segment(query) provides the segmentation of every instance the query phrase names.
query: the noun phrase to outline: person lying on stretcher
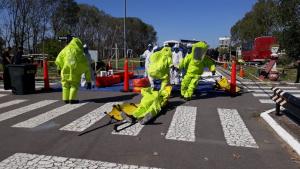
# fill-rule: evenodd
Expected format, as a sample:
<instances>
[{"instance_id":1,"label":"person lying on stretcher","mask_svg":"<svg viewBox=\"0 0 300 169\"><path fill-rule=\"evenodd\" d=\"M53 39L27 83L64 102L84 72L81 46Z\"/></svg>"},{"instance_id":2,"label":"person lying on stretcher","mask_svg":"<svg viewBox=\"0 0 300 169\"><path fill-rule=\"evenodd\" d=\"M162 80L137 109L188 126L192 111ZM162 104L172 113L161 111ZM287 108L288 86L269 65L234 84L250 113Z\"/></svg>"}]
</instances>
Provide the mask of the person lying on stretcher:
<instances>
[{"instance_id":1,"label":"person lying on stretcher","mask_svg":"<svg viewBox=\"0 0 300 169\"><path fill-rule=\"evenodd\" d=\"M144 88L141 90L142 98L140 103L138 104L130 103L126 103L118 105L114 105L112 111L108 113L107 114L113 119L119 121L125 121L130 123L134 123L139 122L143 125L147 123L157 116L160 112L163 107L167 104L168 99L170 96L172 88L171 86L166 86L163 90L157 91L150 87L148 88Z\"/></svg>"}]
</instances>

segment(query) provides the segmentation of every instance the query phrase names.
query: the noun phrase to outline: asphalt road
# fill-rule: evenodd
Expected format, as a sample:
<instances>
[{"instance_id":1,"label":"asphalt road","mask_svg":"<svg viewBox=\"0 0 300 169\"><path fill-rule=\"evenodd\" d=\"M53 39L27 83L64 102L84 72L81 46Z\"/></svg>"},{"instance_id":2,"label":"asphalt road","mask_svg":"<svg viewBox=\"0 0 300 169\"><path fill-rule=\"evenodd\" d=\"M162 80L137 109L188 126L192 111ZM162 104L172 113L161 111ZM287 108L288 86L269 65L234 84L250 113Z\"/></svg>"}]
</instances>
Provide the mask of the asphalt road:
<instances>
[{"instance_id":1,"label":"asphalt road","mask_svg":"<svg viewBox=\"0 0 300 169\"><path fill-rule=\"evenodd\" d=\"M209 168L251 169L255 168L290 169L300 168L299 164L295 163L283 142L268 126L259 116L259 113L274 107L274 104L262 103L258 97L253 92L245 91L241 96L231 97L223 92L216 92L209 90L200 90L191 101L186 102L180 98L178 94L174 93L167 106L153 123L143 126L138 124L129 127L119 132L114 132L114 125L104 126L110 119L102 114L115 102L131 102L138 103L141 96L134 93L129 93L94 91L80 91L79 96L81 103L74 105L65 105L61 100L61 92L43 93L28 95L12 95L6 92L0 92L0 168L33 168L38 166L42 168L98 168L161 168L178 169ZM79 136L82 132L86 133Z\"/></svg>"}]
</instances>

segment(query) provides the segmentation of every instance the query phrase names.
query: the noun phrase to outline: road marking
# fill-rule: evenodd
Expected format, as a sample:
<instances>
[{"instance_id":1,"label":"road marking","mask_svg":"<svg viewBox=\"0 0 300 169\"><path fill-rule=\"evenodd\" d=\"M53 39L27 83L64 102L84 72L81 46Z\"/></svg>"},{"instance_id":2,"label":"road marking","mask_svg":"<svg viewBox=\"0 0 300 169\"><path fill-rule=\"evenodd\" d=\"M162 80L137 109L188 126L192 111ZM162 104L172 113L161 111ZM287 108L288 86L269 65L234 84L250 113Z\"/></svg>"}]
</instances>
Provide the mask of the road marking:
<instances>
[{"instance_id":1,"label":"road marking","mask_svg":"<svg viewBox=\"0 0 300 169\"><path fill-rule=\"evenodd\" d=\"M0 98L1 97L7 96L7 94L0 94Z\"/></svg>"},{"instance_id":2,"label":"road marking","mask_svg":"<svg viewBox=\"0 0 300 169\"><path fill-rule=\"evenodd\" d=\"M272 94L260 93L253 93L253 96L256 97L268 97L272 96Z\"/></svg>"},{"instance_id":3,"label":"road marking","mask_svg":"<svg viewBox=\"0 0 300 169\"><path fill-rule=\"evenodd\" d=\"M185 106L178 106L174 114L168 131L166 135L166 139L178 140L183 141L195 142L195 129L196 117L197 107Z\"/></svg>"},{"instance_id":4,"label":"road marking","mask_svg":"<svg viewBox=\"0 0 300 169\"><path fill-rule=\"evenodd\" d=\"M79 132L83 131L88 128L101 119L106 115L104 112L109 112L112 110L112 106L115 104L121 104L121 102L111 102L105 104L89 113L76 120L65 126L59 129L61 130L70 131Z\"/></svg>"},{"instance_id":5,"label":"road marking","mask_svg":"<svg viewBox=\"0 0 300 169\"><path fill-rule=\"evenodd\" d=\"M0 108L9 107L7 106L15 105L26 101L28 100L14 100L10 101L3 103L0 104Z\"/></svg>"},{"instance_id":6,"label":"road marking","mask_svg":"<svg viewBox=\"0 0 300 169\"><path fill-rule=\"evenodd\" d=\"M263 86L247 86L248 88L255 89L270 89L273 87ZM297 87L291 86L274 86L281 89L297 89Z\"/></svg>"},{"instance_id":7,"label":"road marking","mask_svg":"<svg viewBox=\"0 0 300 169\"><path fill-rule=\"evenodd\" d=\"M269 110L264 112L259 115L274 129L274 130L284 141L292 147L299 156L300 154L300 145L299 141L298 141L283 128L268 114L275 111L275 109L271 109ZM284 108L280 108L283 110L284 110Z\"/></svg>"},{"instance_id":8,"label":"road marking","mask_svg":"<svg viewBox=\"0 0 300 169\"><path fill-rule=\"evenodd\" d=\"M275 104L275 102L273 100L269 99L259 99L259 102L265 104Z\"/></svg>"},{"instance_id":9,"label":"road marking","mask_svg":"<svg viewBox=\"0 0 300 169\"><path fill-rule=\"evenodd\" d=\"M88 103L80 103L78 104L67 104L63 106L59 107L45 113L39 115L35 117L31 118L27 120L14 125L12 127L30 128L33 128L38 126L46 122L64 114L68 113L68 112L80 107Z\"/></svg>"},{"instance_id":10,"label":"road marking","mask_svg":"<svg viewBox=\"0 0 300 169\"><path fill-rule=\"evenodd\" d=\"M249 147L254 148L258 148L258 146L255 141L242 119L238 113L239 112L235 109L224 109L218 108L218 112L221 122L221 123L224 133L225 138L228 145L232 146Z\"/></svg>"},{"instance_id":11,"label":"road marking","mask_svg":"<svg viewBox=\"0 0 300 169\"><path fill-rule=\"evenodd\" d=\"M139 124L141 123L137 123L133 125L130 123L126 123L124 124L123 124L117 127L119 128L116 129L122 129L122 130L118 132L114 131L113 130L112 134L119 135L135 136L137 136L144 126L144 125ZM131 125L133 126L130 126ZM128 127L129 126L131 127Z\"/></svg>"},{"instance_id":12,"label":"road marking","mask_svg":"<svg viewBox=\"0 0 300 169\"><path fill-rule=\"evenodd\" d=\"M91 160L83 159L71 158L55 156L39 155L35 154L21 153L16 153L11 156L0 162L0 168L8 168L6 169L15 168L95 168L116 169L127 169L131 168L138 169L155 169L152 167L134 165L131 165L116 163L100 161ZM157 169L159 168L154 168Z\"/></svg>"},{"instance_id":13,"label":"road marking","mask_svg":"<svg viewBox=\"0 0 300 169\"><path fill-rule=\"evenodd\" d=\"M248 89L249 92L254 92L261 93L259 92L270 93L274 93L274 91L270 90L266 90L252 89ZM295 93L300 93L300 90L284 90L284 92Z\"/></svg>"},{"instance_id":14,"label":"road marking","mask_svg":"<svg viewBox=\"0 0 300 169\"><path fill-rule=\"evenodd\" d=\"M42 107L46 106L55 102L57 102L57 100L43 100L45 101L41 101L27 106L12 110L5 113L0 114L0 121L3 121L14 117L28 112Z\"/></svg>"},{"instance_id":15,"label":"road marking","mask_svg":"<svg viewBox=\"0 0 300 169\"><path fill-rule=\"evenodd\" d=\"M7 90L0 88L0 92L11 92L11 90Z\"/></svg>"}]
</instances>

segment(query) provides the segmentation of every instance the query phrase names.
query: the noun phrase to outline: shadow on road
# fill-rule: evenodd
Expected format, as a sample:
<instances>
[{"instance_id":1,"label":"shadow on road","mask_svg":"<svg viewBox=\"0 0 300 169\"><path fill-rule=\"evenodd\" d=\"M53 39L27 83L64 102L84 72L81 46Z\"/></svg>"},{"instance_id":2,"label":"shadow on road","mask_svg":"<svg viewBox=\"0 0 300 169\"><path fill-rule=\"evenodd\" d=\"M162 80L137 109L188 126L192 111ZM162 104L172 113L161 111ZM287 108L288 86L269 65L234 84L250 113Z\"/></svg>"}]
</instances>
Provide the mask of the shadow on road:
<instances>
[{"instance_id":1,"label":"shadow on road","mask_svg":"<svg viewBox=\"0 0 300 169\"><path fill-rule=\"evenodd\" d=\"M84 102L91 102L100 103L115 102L127 100L129 100L138 95L137 93L132 93L134 94L124 95L118 96L108 97L98 98L93 99L81 100Z\"/></svg>"}]
</instances>

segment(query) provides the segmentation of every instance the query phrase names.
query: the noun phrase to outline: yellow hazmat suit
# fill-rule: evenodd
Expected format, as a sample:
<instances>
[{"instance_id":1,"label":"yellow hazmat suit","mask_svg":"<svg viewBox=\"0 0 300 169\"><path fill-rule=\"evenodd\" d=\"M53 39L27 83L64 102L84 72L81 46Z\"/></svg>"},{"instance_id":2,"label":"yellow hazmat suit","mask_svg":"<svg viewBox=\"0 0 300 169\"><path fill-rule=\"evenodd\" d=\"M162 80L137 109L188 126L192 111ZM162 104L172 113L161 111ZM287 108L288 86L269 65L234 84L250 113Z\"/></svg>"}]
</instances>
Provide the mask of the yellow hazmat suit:
<instances>
[{"instance_id":1,"label":"yellow hazmat suit","mask_svg":"<svg viewBox=\"0 0 300 169\"><path fill-rule=\"evenodd\" d=\"M170 68L172 64L172 55L171 48L169 47L165 47L161 49L161 50L154 53L150 56L150 61L147 72L149 74L147 75L153 78L153 79L157 79L161 80L161 88L159 89L163 90L169 82L169 76Z\"/></svg>"},{"instance_id":2,"label":"yellow hazmat suit","mask_svg":"<svg viewBox=\"0 0 300 169\"><path fill-rule=\"evenodd\" d=\"M78 38L73 38L69 44L60 52L55 61L57 68L60 72L61 76L62 90L62 97L63 101L68 102L76 101L77 92L80 84L81 76L84 72L86 79L87 82L91 82L91 75L88 63L88 61L84 54L83 49L83 45L80 39Z\"/></svg>"},{"instance_id":3,"label":"yellow hazmat suit","mask_svg":"<svg viewBox=\"0 0 300 169\"><path fill-rule=\"evenodd\" d=\"M179 69L185 69L186 73L182 81L181 86L181 94L186 100L190 100L194 91L197 87L200 76L202 74L205 67L208 67L212 72L215 71L215 67L214 63L209 57L205 55L208 48L208 45L204 42L199 42L192 45L192 52L185 57L180 63L179 65Z\"/></svg>"}]
</instances>

